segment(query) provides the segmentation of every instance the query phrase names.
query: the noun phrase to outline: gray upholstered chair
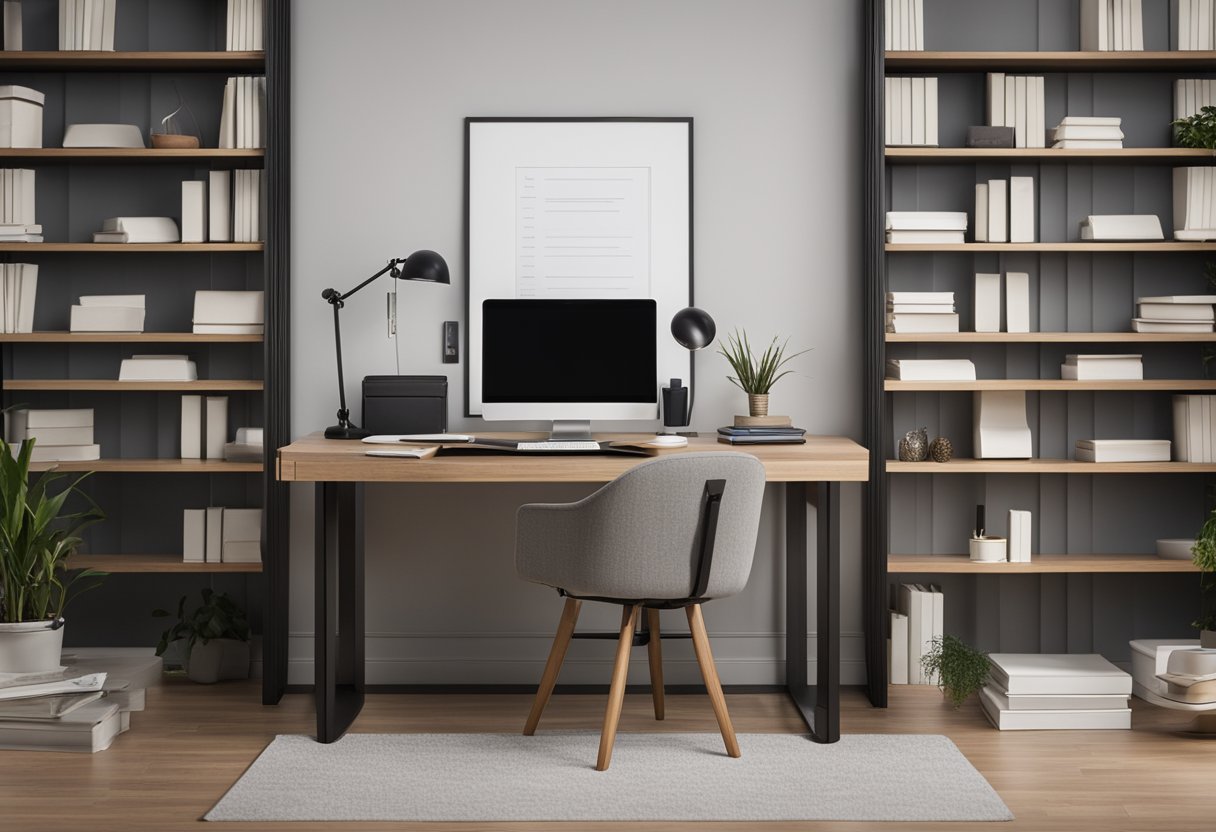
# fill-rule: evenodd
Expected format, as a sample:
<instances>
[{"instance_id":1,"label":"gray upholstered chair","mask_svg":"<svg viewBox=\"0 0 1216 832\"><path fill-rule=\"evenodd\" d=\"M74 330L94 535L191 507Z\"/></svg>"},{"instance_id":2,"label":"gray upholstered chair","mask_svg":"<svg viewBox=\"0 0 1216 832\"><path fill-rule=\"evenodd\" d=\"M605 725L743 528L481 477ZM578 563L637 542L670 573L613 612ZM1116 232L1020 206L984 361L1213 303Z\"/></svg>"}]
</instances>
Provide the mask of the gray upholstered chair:
<instances>
[{"instance_id":1,"label":"gray upholstered chair","mask_svg":"<svg viewBox=\"0 0 1216 832\"><path fill-rule=\"evenodd\" d=\"M630 652L641 607L646 609L649 632L638 643L648 643L652 693L657 720L664 716L659 619L659 609L685 608L698 662L729 756L741 756L711 653L701 610L702 602L735 594L743 589L749 577L757 535L765 477L763 465L753 456L734 452L682 453L640 464L586 498L571 504L527 504L518 511L516 565L522 579L556 588L566 600L557 632L524 733L532 736L551 695L584 599L622 605L623 609L609 699L602 730L597 769L608 769L622 706Z\"/></svg>"}]
</instances>

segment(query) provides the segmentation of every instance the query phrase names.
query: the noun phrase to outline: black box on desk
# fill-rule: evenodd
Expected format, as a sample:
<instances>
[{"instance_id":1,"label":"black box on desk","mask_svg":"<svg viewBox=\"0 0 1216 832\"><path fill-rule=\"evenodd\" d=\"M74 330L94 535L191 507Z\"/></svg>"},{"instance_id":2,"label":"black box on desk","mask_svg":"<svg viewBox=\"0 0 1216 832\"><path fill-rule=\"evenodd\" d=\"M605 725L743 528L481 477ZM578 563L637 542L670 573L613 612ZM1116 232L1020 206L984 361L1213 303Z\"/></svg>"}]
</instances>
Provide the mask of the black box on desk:
<instances>
[{"instance_id":1,"label":"black box on desk","mask_svg":"<svg viewBox=\"0 0 1216 832\"><path fill-rule=\"evenodd\" d=\"M374 434L408 434L443 433L447 431L447 376L366 376L363 381L362 427Z\"/></svg>"}]
</instances>

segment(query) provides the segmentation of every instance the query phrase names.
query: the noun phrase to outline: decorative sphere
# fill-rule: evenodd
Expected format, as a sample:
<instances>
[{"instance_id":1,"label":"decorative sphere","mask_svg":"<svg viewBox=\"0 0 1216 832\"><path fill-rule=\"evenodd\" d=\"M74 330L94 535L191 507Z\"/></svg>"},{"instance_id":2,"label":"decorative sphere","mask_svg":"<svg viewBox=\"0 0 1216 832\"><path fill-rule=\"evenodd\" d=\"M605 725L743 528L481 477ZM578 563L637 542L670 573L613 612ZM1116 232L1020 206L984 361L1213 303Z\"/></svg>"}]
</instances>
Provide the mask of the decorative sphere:
<instances>
[{"instance_id":1,"label":"decorative sphere","mask_svg":"<svg viewBox=\"0 0 1216 832\"><path fill-rule=\"evenodd\" d=\"M953 455L953 449L951 441L944 437L937 437L931 443L929 449L930 456L934 462L941 463L949 462Z\"/></svg>"},{"instance_id":2,"label":"decorative sphere","mask_svg":"<svg viewBox=\"0 0 1216 832\"><path fill-rule=\"evenodd\" d=\"M674 314L670 326L672 336L681 346L693 351L702 349L712 343L716 335L716 325L712 317L702 309L695 307L687 307Z\"/></svg>"},{"instance_id":3,"label":"decorative sphere","mask_svg":"<svg viewBox=\"0 0 1216 832\"><path fill-rule=\"evenodd\" d=\"M899 443L898 450L898 460L908 462L921 462L927 460L929 453L927 431L926 427L918 430L909 431Z\"/></svg>"}]
</instances>

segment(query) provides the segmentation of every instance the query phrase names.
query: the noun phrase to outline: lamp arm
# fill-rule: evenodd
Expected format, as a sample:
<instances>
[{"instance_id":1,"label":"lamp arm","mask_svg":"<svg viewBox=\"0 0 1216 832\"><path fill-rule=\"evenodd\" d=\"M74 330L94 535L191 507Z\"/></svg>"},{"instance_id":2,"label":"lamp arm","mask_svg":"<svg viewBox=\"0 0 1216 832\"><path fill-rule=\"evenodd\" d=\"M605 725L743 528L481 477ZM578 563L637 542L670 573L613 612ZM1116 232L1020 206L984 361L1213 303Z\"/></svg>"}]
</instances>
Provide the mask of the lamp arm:
<instances>
[{"instance_id":1,"label":"lamp arm","mask_svg":"<svg viewBox=\"0 0 1216 832\"><path fill-rule=\"evenodd\" d=\"M398 264L405 261L398 259L391 259L385 267L350 290L344 293L340 292L331 288L322 291L322 297L335 306L341 306L344 301L388 272L397 270Z\"/></svg>"}]
</instances>

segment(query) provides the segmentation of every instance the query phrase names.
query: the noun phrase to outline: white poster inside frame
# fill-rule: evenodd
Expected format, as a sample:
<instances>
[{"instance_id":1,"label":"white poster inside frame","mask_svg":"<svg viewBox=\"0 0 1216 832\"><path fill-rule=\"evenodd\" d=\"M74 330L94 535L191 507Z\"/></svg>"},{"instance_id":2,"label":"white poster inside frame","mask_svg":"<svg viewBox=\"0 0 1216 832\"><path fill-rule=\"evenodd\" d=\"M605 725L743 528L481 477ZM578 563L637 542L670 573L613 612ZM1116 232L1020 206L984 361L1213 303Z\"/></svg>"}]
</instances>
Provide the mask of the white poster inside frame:
<instances>
[{"instance_id":1,"label":"white poster inside frame","mask_svg":"<svg viewBox=\"0 0 1216 832\"><path fill-rule=\"evenodd\" d=\"M672 378L689 379L691 355L670 336L671 316L691 303L691 170L692 118L585 119L467 118L466 122L467 254L468 274L466 416L482 414L481 302L493 298L653 298L657 304L657 388ZM640 337L641 333L621 333L621 337Z\"/></svg>"}]
</instances>

